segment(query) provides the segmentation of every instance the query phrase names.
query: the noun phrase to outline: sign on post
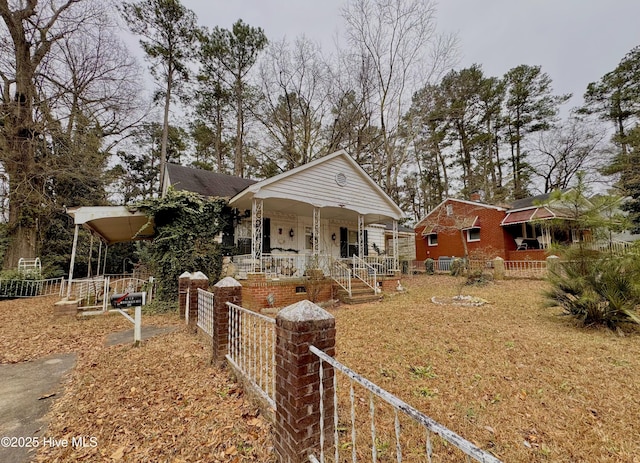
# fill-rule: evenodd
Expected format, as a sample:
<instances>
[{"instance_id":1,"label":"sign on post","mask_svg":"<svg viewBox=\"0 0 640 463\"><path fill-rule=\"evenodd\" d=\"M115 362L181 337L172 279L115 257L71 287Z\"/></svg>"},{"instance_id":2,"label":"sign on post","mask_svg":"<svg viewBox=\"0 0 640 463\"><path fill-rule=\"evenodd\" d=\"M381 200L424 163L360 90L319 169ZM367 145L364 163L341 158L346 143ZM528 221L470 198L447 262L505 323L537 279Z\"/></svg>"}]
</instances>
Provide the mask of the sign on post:
<instances>
[{"instance_id":1,"label":"sign on post","mask_svg":"<svg viewBox=\"0 0 640 463\"><path fill-rule=\"evenodd\" d=\"M113 294L110 299L112 307L118 311L134 324L134 343L136 346L140 344L141 340L141 307L146 303L146 292L126 292L128 293L117 294ZM135 307L135 320L121 309Z\"/></svg>"}]
</instances>

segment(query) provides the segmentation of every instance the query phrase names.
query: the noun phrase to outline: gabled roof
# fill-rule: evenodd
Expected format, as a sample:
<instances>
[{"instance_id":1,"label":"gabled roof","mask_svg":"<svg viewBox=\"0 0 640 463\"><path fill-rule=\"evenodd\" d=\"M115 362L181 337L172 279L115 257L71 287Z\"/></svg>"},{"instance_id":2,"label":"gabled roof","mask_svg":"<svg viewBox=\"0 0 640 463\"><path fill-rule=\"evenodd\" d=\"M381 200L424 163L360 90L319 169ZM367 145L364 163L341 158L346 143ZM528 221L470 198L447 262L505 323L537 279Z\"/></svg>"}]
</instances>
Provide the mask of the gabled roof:
<instances>
[{"instance_id":1,"label":"gabled roof","mask_svg":"<svg viewBox=\"0 0 640 463\"><path fill-rule=\"evenodd\" d=\"M229 198L236 195L251 185L255 184L256 180L248 179L230 175L213 172L211 171L168 163L166 167L167 171L168 180L174 189L178 190L194 192L206 197Z\"/></svg>"},{"instance_id":2,"label":"gabled roof","mask_svg":"<svg viewBox=\"0 0 640 463\"><path fill-rule=\"evenodd\" d=\"M548 201L552 193L545 193L539 195L523 198L518 200L514 200L511 204L510 210L516 210L529 208L536 207L541 204Z\"/></svg>"},{"instance_id":3,"label":"gabled roof","mask_svg":"<svg viewBox=\"0 0 640 463\"><path fill-rule=\"evenodd\" d=\"M454 198L447 198L444 200L433 209L423 218L415 225L415 228L426 225L431 217L433 215L445 204L448 202L456 202L472 206L501 211L507 211L507 209L503 207L474 201L458 199ZM472 228L471 226L466 228Z\"/></svg>"},{"instance_id":4,"label":"gabled roof","mask_svg":"<svg viewBox=\"0 0 640 463\"><path fill-rule=\"evenodd\" d=\"M345 150L340 150L303 165L251 185L230 199L230 205L241 208L249 208L252 199L277 200L282 205L289 206L291 201L308 204L323 208L341 209L355 211L370 218L371 221L378 220L399 219L405 216L403 211ZM358 195L364 191L365 197Z\"/></svg>"}]
</instances>

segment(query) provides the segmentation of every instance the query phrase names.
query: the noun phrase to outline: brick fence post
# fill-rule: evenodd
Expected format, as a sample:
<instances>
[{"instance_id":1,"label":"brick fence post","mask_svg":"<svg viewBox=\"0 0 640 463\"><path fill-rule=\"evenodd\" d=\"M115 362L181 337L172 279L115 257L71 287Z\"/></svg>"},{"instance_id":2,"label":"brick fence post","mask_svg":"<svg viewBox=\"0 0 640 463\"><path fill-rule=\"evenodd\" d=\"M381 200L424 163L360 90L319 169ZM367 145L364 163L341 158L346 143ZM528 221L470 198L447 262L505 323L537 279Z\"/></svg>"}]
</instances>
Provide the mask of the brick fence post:
<instances>
[{"instance_id":1,"label":"brick fence post","mask_svg":"<svg viewBox=\"0 0 640 463\"><path fill-rule=\"evenodd\" d=\"M305 300L281 309L276 318L276 376L275 399L276 407L275 432L275 450L279 463L298 463L309 462L308 457L312 452L318 456L320 438L320 418L319 373L320 361L318 357L309 351L309 346L313 345L331 356L335 356L335 320L333 316L312 302ZM325 447L332 447L334 433L333 414L334 392L333 381L334 369L324 362L323 374L324 400L324 427Z\"/></svg>"},{"instance_id":2,"label":"brick fence post","mask_svg":"<svg viewBox=\"0 0 640 463\"><path fill-rule=\"evenodd\" d=\"M238 281L231 277L226 277L214 285L213 290L214 297L213 314L213 334L212 338L213 352L212 362L219 365L223 363L228 350L229 309L226 303L231 302L240 306L242 305L242 286Z\"/></svg>"},{"instance_id":3,"label":"brick fence post","mask_svg":"<svg viewBox=\"0 0 640 463\"><path fill-rule=\"evenodd\" d=\"M190 278L189 291L188 319L188 324L195 328L197 324L198 308L198 288L206 290L208 289L209 283L208 276L199 271L192 274Z\"/></svg>"},{"instance_id":4,"label":"brick fence post","mask_svg":"<svg viewBox=\"0 0 640 463\"><path fill-rule=\"evenodd\" d=\"M547 266L547 272L557 272L558 270L560 259L557 255L551 255L546 258Z\"/></svg>"},{"instance_id":5,"label":"brick fence post","mask_svg":"<svg viewBox=\"0 0 640 463\"><path fill-rule=\"evenodd\" d=\"M185 272L179 276L178 297L179 295L179 314L181 319L184 319L187 302L187 296L189 288L191 275L189 272Z\"/></svg>"},{"instance_id":6,"label":"brick fence post","mask_svg":"<svg viewBox=\"0 0 640 463\"><path fill-rule=\"evenodd\" d=\"M496 257L493 261L493 269L494 275L493 275L495 280L504 280L505 276L505 264L504 260L500 257Z\"/></svg>"}]
</instances>

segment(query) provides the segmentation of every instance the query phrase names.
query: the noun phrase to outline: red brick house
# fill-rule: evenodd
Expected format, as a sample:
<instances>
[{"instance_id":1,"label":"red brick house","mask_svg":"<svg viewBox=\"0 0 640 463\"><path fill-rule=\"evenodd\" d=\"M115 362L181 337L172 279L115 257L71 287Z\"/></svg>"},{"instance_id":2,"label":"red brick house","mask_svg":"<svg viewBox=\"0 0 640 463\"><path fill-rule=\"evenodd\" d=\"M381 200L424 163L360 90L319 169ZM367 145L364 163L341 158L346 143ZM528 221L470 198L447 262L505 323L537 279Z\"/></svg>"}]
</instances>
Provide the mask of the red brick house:
<instances>
[{"instance_id":1,"label":"red brick house","mask_svg":"<svg viewBox=\"0 0 640 463\"><path fill-rule=\"evenodd\" d=\"M547 256L547 249L551 243L568 243L591 240L591 231L578 229L567 207L558 202L549 203L549 193L515 201L507 206L490 205L481 202L448 198L435 208L416 225L416 258L419 262L430 258L476 256L483 258L501 257L506 260L544 260Z\"/></svg>"},{"instance_id":2,"label":"red brick house","mask_svg":"<svg viewBox=\"0 0 640 463\"><path fill-rule=\"evenodd\" d=\"M482 250L506 259L508 250L516 250L517 246L513 240L509 238L501 223L506 216L507 208L472 201L448 198L436 207L416 225L416 257L418 261L430 258L437 260L441 257L463 257L465 253L471 255Z\"/></svg>"}]
</instances>

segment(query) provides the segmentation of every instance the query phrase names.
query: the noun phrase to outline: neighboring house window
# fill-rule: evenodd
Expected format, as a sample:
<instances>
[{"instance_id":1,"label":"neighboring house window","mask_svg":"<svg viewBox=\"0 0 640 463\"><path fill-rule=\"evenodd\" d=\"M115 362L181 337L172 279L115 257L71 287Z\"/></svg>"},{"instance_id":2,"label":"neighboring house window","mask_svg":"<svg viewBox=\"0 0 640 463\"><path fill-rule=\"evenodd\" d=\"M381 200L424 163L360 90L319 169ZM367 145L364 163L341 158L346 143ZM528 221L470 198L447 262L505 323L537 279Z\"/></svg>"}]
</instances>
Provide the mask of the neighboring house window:
<instances>
[{"instance_id":1,"label":"neighboring house window","mask_svg":"<svg viewBox=\"0 0 640 463\"><path fill-rule=\"evenodd\" d=\"M480 228L472 228L467 230L467 241L470 242L476 241L480 241Z\"/></svg>"},{"instance_id":2,"label":"neighboring house window","mask_svg":"<svg viewBox=\"0 0 640 463\"><path fill-rule=\"evenodd\" d=\"M453 205L449 204L447 204L446 207L446 212L447 216L452 216L453 214Z\"/></svg>"},{"instance_id":3,"label":"neighboring house window","mask_svg":"<svg viewBox=\"0 0 640 463\"><path fill-rule=\"evenodd\" d=\"M438 244L438 238L437 234L433 233L427 235L427 241L429 246L437 246Z\"/></svg>"}]
</instances>

